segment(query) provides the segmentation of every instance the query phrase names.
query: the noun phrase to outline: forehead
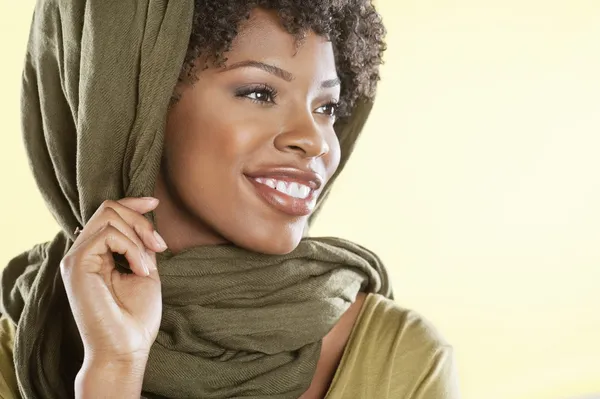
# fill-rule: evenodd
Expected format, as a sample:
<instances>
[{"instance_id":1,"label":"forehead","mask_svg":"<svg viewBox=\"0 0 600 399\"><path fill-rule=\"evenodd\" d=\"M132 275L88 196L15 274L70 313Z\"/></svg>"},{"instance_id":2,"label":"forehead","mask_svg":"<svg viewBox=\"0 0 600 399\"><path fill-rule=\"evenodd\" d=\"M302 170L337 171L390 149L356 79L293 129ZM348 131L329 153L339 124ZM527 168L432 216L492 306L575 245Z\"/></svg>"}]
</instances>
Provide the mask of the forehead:
<instances>
[{"instance_id":1,"label":"forehead","mask_svg":"<svg viewBox=\"0 0 600 399\"><path fill-rule=\"evenodd\" d=\"M249 19L242 22L238 30L238 34L232 42L231 50L225 54L228 64L250 59L268 62L278 66L289 68L294 65L299 69L319 70L324 74L328 68L327 77L335 77L335 63L332 45L326 38L317 35L310 30L300 45L296 44L296 38L287 32L275 11L256 8L252 10Z\"/></svg>"}]
</instances>

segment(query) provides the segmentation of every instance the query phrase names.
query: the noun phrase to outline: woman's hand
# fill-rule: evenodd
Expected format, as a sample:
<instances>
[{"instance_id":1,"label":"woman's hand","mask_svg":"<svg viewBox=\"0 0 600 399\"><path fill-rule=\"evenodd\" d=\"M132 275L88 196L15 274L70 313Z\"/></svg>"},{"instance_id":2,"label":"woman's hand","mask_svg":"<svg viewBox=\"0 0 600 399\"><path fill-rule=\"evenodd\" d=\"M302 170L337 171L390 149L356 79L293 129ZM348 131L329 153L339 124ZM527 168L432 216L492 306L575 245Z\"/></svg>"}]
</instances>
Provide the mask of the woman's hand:
<instances>
[{"instance_id":1,"label":"woman's hand","mask_svg":"<svg viewBox=\"0 0 600 399\"><path fill-rule=\"evenodd\" d=\"M157 270L155 253L166 250L165 242L154 230L152 224L142 215L156 208L158 200L154 198L125 198L118 201L104 201L86 225L61 263L60 268L68 298L77 326L82 338L85 351L84 365L80 373L88 376L96 371L119 370L137 368L142 377L149 351L158 333L162 311L161 285ZM123 254L128 261L133 274L121 274L115 267L112 253Z\"/></svg>"}]
</instances>

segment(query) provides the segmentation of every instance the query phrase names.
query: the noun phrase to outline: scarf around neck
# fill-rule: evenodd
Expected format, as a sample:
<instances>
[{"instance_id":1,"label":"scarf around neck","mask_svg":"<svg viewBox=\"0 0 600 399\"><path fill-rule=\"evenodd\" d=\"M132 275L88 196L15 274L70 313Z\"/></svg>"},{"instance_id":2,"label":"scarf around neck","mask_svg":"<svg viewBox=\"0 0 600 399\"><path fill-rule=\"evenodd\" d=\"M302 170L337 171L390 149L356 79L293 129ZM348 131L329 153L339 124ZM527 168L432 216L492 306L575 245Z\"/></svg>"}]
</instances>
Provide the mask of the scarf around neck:
<instances>
[{"instance_id":1,"label":"scarf around neck","mask_svg":"<svg viewBox=\"0 0 600 399\"><path fill-rule=\"evenodd\" d=\"M13 361L22 398L60 399L73 396L73 380L83 361L81 340L73 320L60 273L60 262L74 241L74 228L85 224L105 199L152 195L161 159L166 112L186 53L194 8L194 0L156 0L111 2L103 0L38 0L33 17L23 73L22 100L22 132L33 175L46 203L62 229L52 241L38 245L11 260L1 273L1 313L17 324ZM162 283L163 313L159 334L150 352L141 394L150 398L298 398L310 385L320 354L322 340L362 290L394 298L386 270L376 255L355 243L335 238L304 238L292 253L278 256L255 253L230 245L193 247L179 253L156 254ZM346 163L373 104L359 100L350 118L335 125L342 150L340 167L319 198L318 209L322 205L334 179Z\"/></svg>"}]
</instances>

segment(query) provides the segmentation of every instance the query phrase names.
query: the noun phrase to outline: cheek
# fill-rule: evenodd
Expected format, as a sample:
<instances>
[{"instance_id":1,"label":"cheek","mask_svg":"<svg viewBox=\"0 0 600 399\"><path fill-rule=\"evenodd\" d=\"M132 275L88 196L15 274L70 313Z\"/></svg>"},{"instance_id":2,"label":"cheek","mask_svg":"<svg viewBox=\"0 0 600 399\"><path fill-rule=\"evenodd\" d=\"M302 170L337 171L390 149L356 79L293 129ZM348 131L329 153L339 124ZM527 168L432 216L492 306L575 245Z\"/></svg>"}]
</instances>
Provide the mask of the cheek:
<instances>
[{"instance_id":1,"label":"cheek","mask_svg":"<svg viewBox=\"0 0 600 399\"><path fill-rule=\"evenodd\" d=\"M327 172L329 177L333 175L339 166L341 158L341 150L339 140L336 134L332 132L331 137L328 141L329 149L329 153L327 154L326 165Z\"/></svg>"},{"instance_id":2,"label":"cheek","mask_svg":"<svg viewBox=\"0 0 600 399\"><path fill-rule=\"evenodd\" d=\"M261 112L243 102L243 100L232 98L230 94L221 90L208 90L199 95L193 107L195 111L190 121L191 130L197 133L192 142L198 147L203 147L203 153L210 152L212 156L232 162L232 166L250 158L254 152L264 145L268 134L266 127L269 123Z\"/></svg>"},{"instance_id":3,"label":"cheek","mask_svg":"<svg viewBox=\"0 0 600 399\"><path fill-rule=\"evenodd\" d=\"M231 103L226 107L219 107L214 100L213 103L205 102L183 110L180 119L175 115L168 129L167 154L171 171L175 180L184 185L201 190L194 195L204 195L199 192L210 188L210 192L215 192L221 199L227 192L227 197L235 198L235 191L239 189L239 180L246 164L256 161L267 140L264 121L257 121L257 115L247 115L239 110L233 109ZM225 108L228 112L218 112Z\"/></svg>"}]
</instances>

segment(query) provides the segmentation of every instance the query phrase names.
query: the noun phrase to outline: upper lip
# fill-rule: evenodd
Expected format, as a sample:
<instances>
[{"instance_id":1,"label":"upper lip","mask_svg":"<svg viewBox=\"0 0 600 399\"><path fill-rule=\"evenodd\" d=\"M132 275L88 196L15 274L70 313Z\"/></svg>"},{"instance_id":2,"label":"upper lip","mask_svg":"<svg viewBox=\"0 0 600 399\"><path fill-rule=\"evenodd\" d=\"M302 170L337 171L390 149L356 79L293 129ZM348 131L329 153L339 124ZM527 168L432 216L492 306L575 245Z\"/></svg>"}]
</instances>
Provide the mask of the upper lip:
<instances>
[{"instance_id":1,"label":"upper lip","mask_svg":"<svg viewBox=\"0 0 600 399\"><path fill-rule=\"evenodd\" d=\"M279 180L284 180L293 181L304 184L313 190L317 190L323 185L323 178L317 173L308 169L304 169L288 166L276 166L256 170L249 173L245 173L247 177L256 178L263 177L276 179Z\"/></svg>"}]
</instances>

